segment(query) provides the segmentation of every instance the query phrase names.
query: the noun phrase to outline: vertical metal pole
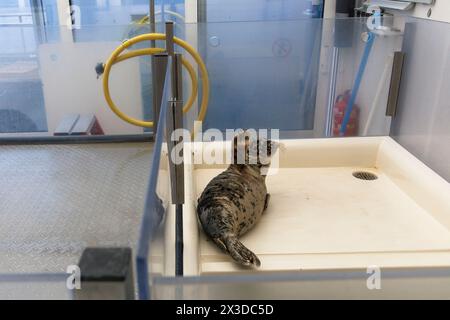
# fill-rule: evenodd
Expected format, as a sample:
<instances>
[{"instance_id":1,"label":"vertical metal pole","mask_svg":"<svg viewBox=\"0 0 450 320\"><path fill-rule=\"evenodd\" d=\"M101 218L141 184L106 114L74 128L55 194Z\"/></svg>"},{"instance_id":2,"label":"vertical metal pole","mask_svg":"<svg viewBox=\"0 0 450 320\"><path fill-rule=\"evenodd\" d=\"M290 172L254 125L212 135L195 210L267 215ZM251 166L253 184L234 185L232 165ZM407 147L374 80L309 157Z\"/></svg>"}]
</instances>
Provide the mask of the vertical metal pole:
<instances>
[{"instance_id":1,"label":"vertical metal pole","mask_svg":"<svg viewBox=\"0 0 450 320\"><path fill-rule=\"evenodd\" d=\"M37 42L40 44L46 42L47 38L46 35L46 24L44 12L44 8L41 0L32 0L30 1L32 17L34 27L34 31L37 38Z\"/></svg>"},{"instance_id":2,"label":"vertical metal pole","mask_svg":"<svg viewBox=\"0 0 450 320\"><path fill-rule=\"evenodd\" d=\"M174 101L169 101L167 122L169 155L170 177L171 183L172 203L176 206L175 235L175 272L176 276L182 276L184 273L183 269L184 263L183 224L184 185L184 176L183 151L178 151L177 145L184 142L182 141L173 141L171 134L176 130L182 128L182 109L183 105L182 101ZM177 156L181 156L181 161L175 162Z\"/></svg>"},{"instance_id":3,"label":"vertical metal pole","mask_svg":"<svg viewBox=\"0 0 450 320\"><path fill-rule=\"evenodd\" d=\"M174 54L174 45L173 41L174 33L174 26L173 22L166 22L165 26L166 28L166 50L168 54L168 55L173 56Z\"/></svg>"},{"instance_id":4,"label":"vertical metal pole","mask_svg":"<svg viewBox=\"0 0 450 320\"><path fill-rule=\"evenodd\" d=\"M327 109L325 129L325 136L330 138L333 134L333 110L335 101L336 93L336 87L338 71L339 59L339 47L333 47L330 78L328 96Z\"/></svg>"},{"instance_id":5,"label":"vertical metal pole","mask_svg":"<svg viewBox=\"0 0 450 320\"><path fill-rule=\"evenodd\" d=\"M183 128L183 111L182 68L182 54L174 54L173 39L173 23L166 23L166 38L168 55L173 54L172 65L172 82L171 84L173 100L169 107L168 128L169 153L172 157L174 148L176 155L178 145L184 141L174 141L170 135L175 130ZM181 161L175 163L173 157L169 160L171 172L172 192L172 201L176 206L176 226L175 235L176 233L175 245L176 255L175 260L175 272L176 276L182 276L184 273L184 252L183 229L183 215L184 193L184 172L183 155L181 150Z\"/></svg>"},{"instance_id":6,"label":"vertical metal pole","mask_svg":"<svg viewBox=\"0 0 450 320\"><path fill-rule=\"evenodd\" d=\"M156 31L156 27L155 8L155 0L150 0L149 16L150 30L151 33L155 33ZM151 43L151 47L153 48L156 46L155 41L156 40L152 40Z\"/></svg>"},{"instance_id":7,"label":"vertical metal pole","mask_svg":"<svg viewBox=\"0 0 450 320\"><path fill-rule=\"evenodd\" d=\"M173 100L169 101L167 123L167 138L169 150L169 159L171 182L172 204L184 204L184 178L183 155L183 150L175 150L180 143L182 143L182 139L173 142L172 134L175 130L183 128L182 116L182 102Z\"/></svg>"},{"instance_id":8,"label":"vertical metal pole","mask_svg":"<svg viewBox=\"0 0 450 320\"><path fill-rule=\"evenodd\" d=\"M197 3L197 18L198 22L202 22L203 23L207 21L207 0L198 0Z\"/></svg>"},{"instance_id":9,"label":"vertical metal pole","mask_svg":"<svg viewBox=\"0 0 450 320\"><path fill-rule=\"evenodd\" d=\"M176 76L176 81L172 84L175 86L174 93L177 102L176 107L177 108L176 113L177 117L176 120L176 124L177 128L183 128L183 88L182 84L183 80L182 75L182 54L175 54L174 61L175 72ZM178 186L178 193L179 191L178 199L178 203L184 203L184 165L183 163L177 167L177 173L178 177L177 181L179 181L181 185Z\"/></svg>"},{"instance_id":10,"label":"vertical metal pole","mask_svg":"<svg viewBox=\"0 0 450 320\"><path fill-rule=\"evenodd\" d=\"M182 70L182 55L178 53L174 54L172 69L172 92L173 96L176 100L177 101L183 101L183 91Z\"/></svg>"},{"instance_id":11,"label":"vertical metal pole","mask_svg":"<svg viewBox=\"0 0 450 320\"><path fill-rule=\"evenodd\" d=\"M203 58L204 62L208 64L208 25L207 23L208 19L207 12L208 14L207 5L207 0L197 0L197 45L198 51ZM200 86L198 92L198 97L202 96L203 90L202 86ZM196 112L200 112L199 105L198 103Z\"/></svg>"},{"instance_id":12,"label":"vertical metal pole","mask_svg":"<svg viewBox=\"0 0 450 320\"><path fill-rule=\"evenodd\" d=\"M162 100L168 60L168 54L157 54L152 57L152 73L153 95L153 107L154 121L154 125L153 129L155 134L156 134L158 126L158 122Z\"/></svg>"},{"instance_id":13,"label":"vertical metal pole","mask_svg":"<svg viewBox=\"0 0 450 320\"><path fill-rule=\"evenodd\" d=\"M174 103L172 104L173 108L173 130L182 129L183 127L183 112L182 77L182 54L175 54L172 60L172 91L173 99ZM172 195L174 205L175 204L184 204L184 167L182 162L178 163L175 166L176 180L175 178L176 184L173 189L176 193ZM174 146L181 142L177 141Z\"/></svg>"},{"instance_id":14,"label":"vertical metal pole","mask_svg":"<svg viewBox=\"0 0 450 320\"><path fill-rule=\"evenodd\" d=\"M174 202L176 206L176 231L175 247L176 253L175 272L176 276L183 276L184 272L184 244L183 221L183 215L184 193L184 163L175 166L176 172L176 201ZM179 101L173 104L174 110L175 128L182 128L182 110L183 104ZM182 141L177 143L183 143ZM183 154L180 155L183 157Z\"/></svg>"},{"instance_id":15,"label":"vertical metal pole","mask_svg":"<svg viewBox=\"0 0 450 320\"><path fill-rule=\"evenodd\" d=\"M177 204L176 207L176 245L175 243L176 249L176 268L175 272L176 276L184 276L184 242L183 237L184 239L183 226L183 204Z\"/></svg>"},{"instance_id":16,"label":"vertical metal pole","mask_svg":"<svg viewBox=\"0 0 450 320\"><path fill-rule=\"evenodd\" d=\"M153 132L156 137L156 135L159 117L165 77L165 66L162 72L162 59L157 59L153 54L150 59L151 59L151 69L150 71L152 75L152 88L153 114L153 121L154 123ZM156 30L155 15L155 0L149 0L149 18L150 32L154 34ZM155 48L157 43L153 40L149 43L151 48ZM167 59L164 64L167 65Z\"/></svg>"},{"instance_id":17,"label":"vertical metal pole","mask_svg":"<svg viewBox=\"0 0 450 320\"><path fill-rule=\"evenodd\" d=\"M175 246L176 253L175 260L175 272L176 276L182 276L184 273L184 255L183 232L183 215L184 193L184 165L182 160L183 154L178 154L181 158L181 163L174 163L173 154L176 154L176 149L178 144L183 143L183 141L173 141L171 134L176 130L183 128L183 111L182 68L182 54L175 54L173 38L174 36L174 26L173 22L166 22L166 50L168 55L172 57L172 67L171 71L172 79L171 87L172 91L172 100L169 106L167 128L168 132L169 160L171 180L172 202L176 207L176 226L175 235L176 233Z\"/></svg>"}]
</instances>

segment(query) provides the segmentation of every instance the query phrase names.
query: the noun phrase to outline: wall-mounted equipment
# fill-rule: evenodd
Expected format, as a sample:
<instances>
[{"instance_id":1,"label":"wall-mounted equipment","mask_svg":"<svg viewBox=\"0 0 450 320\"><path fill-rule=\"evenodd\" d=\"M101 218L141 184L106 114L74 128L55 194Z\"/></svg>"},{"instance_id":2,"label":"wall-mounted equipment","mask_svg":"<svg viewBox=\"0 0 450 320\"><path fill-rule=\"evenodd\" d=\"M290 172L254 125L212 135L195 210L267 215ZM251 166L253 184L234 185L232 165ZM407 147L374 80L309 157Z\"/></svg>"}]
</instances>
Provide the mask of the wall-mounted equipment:
<instances>
[{"instance_id":1,"label":"wall-mounted equipment","mask_svg":"<svg viewBox=\"0 0 450 320\"><path fill-rule=\"evenodd\" d=\"M429 5L434 4L434 0L369 0L371 1L367 1L362 5L367 6L375 5L382 8L399 10L406 11L413 9L416 3L424 4L428 4Z\"/></svg>"}]
</instances>

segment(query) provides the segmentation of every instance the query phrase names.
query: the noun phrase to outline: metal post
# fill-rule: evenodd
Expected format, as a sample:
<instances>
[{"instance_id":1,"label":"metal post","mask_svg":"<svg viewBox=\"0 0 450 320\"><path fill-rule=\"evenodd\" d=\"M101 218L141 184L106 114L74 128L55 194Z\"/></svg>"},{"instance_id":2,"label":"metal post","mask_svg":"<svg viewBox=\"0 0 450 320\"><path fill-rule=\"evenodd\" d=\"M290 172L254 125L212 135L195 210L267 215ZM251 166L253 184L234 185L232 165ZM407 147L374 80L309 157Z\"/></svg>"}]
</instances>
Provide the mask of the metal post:
<instances>
[{"instance_id":1,"label":"metal post","mask_svg":"<svg viewBox=\"0 0 450 320\"><path fill-rule=\"evenodd\" d=\"M157 132L158 122L162 100L165 80L168 60L168 54L155 54L152 59L152 72L153 94L153 107L154 121L154 125L153 129L155 134Z\"/></svg>"},{"instance_id":2,"label":"metal post","mask_svg":"<svg viewBox=\"0 0 450 320\"><path fill-rule=\"evenodd\" d=\"M171 121L173 130L182 129L183 127L183 110L182 69L182 54L175 54L173 59L172 68L172 90L173 102L171 106L173 110L169 110L169 114L173 114ZM176 180L175 178L176 185L173 186L172 190L175 190L175 194L172 195L173 203L176 204L184 204L184 168L182 160L181 163L175 164ZM181 142L175 142L174 147L179 143Z\"/></svg>"},{"instance_id":3,"label":"metal post","mask_svg":"<svg viewBox=\"0 0 450 320\"><path fill-rule=\"evenodd\" d=\"M35 0L31 0L30 4L32 9L31 9L33 24L35 26L34 31L36 36L38 40L38 44L45 43L47 39L46 28L46 24L44 12L44 9L41 1Z\"/></svg>"},{"instance_id":4,"label":"metal post","mask_svg":"<svg viewBox=\"0 0 450 320\"><path fill-rule=\"evenodd\" d=\"M175 238L176 253L175 272L176 276L184 276L184 242L183 237L184 239L183 224L183 204L177 204L176 207L176 240Z\"/></svg>"},{"instance_id":5,"label":"metal post","mask_svg":"<svg viewBox=\"0 0 450 320\"><path fill-rule=\"evenodd\" d=\"M184 187L184 177L183 148L179 149L178 145L183 143L181 136L176 142L171 135L175 130L183 128L183 101L182 78L182 54L174 54L172 61L172 81L171 85L173 98L169 105L167 129L168 129L169 160L171 180L172 202L176 207L176 228L175 232L176 236L175 243L176 256L175 259L175 274L181 277L184 273L183 267L184 265L183 222ZM173 46L173 42L169 40L168 47ZM175 160L173 155L181 157ZM170 26L167 34L170 35Z\"/></svg>"},{"instance_id":6,"label":"metal post","mask_svg":"<svg viewBox=\"0 0 450 320\"><path fill-rule=\"evenodd\" d=\"M156 31L156 27L155 10L156 12L155 5L155 0L150 0L149 15L150 31L151 33L155 33ZM156 44L155 40L152 40L151 43L151 47L154 48L155 48Z\"/></svg>"},{"instance_id":7,"label":"metal post","mask_svg":"<svg viewBox=\"0 0 450 320\"><path fill-rule=\"evenodd\" d=\"M197 19L199 23L202 23L207 22L207 0L198 0L197 3Z\"/></svg>"},{"instance_id":8,"label":"metal post","mask_svg":"<svg viewBox=\"0 0 450 320\"><path fill-rule=\"evenodd\" d=\"M208 40L209 36L208 31L208 11L207 0L197 0L197 48L199 53L203 58L206 63L208 62ZM198 96L201 97L203 93L203 89L201 85L198 90ZM196 107L196 112L200 112L199 105L198 103Z\"/></svg>"},{"instance_id":9,"label":"metal post","mask_svg":"<svg viewBox=\"0 0 450 320\"><path fill-rule=\"evenodd\" d=\"M159 113L160 109L165 76L165 71L163 72L161 71L164 64L164 71L167 64L167 59L163 65L163 59L159 59L152 55L150 59L151 59L151 65L152 81L153 115L153 120L154 124L153 131L156 137L157 128L159 117ZM155 0L149 0L149 15L150 33L156 33L155 8ZM156 47L156 41L152 40L150 44L151 49Z\"/></svg>"},{"instance_id":10,"label":"metal post","mask_svg":"<svg viewBox=\"0 0 450 320\"><path fill-rule=\"evenodd\" d=\"M75 291L74 296L76 300L134 300L135 296L132 261L132 252L130 248L86 248L83 252L79 265L81 280L81 288Z\"/></svg>"},{"instance_id":11,"label":"metal post","mask_svg":"<svg viewBox=\"0 0 450 320\"><path fill-rule=\"evenodd\" d=\"M166 28L166 50L168 54L168 55L173 56L174 54L174 45L173 41L174 33L174 23L172 22L166 22L165 26Z\"/></svg>"},{"instance_id":12,"label":"metal post","mask_svg":"<svg viewBox=\"0 0 450 320\"><path fill-rule=\"evenodd\" d=\"M169 101L167 120L167 137L169 153L169 163L171 187L172 199L172 204L176 205L175 238L175 272L176 276L182 276L184 273L184 255L183 232L183 215L184 193L184 178L183 149L178 150L177 145L184 142L181 140L175 142L171 134L176 130L182 128L183 124L183 114L182 109L183 105L182 101L174 101ZM174 155L181 157L181 158L175 159Z\"/></svg>"},{"instance_id":13,"label":"metal post","mask_svg":"<svg viewBox=\"0 0 450 320\"><path fill-rule=\"evenodd\" d=\"M184 204L184 177L183 154L183 149L180 149L180 153L175 150L178 144L182 143L182 137L177 141L173 141L172 133L178 129L182 129L183 127L182 101L177 101L173 100L169 102L167 113L167 137L169 153L169 161L171 181L172 204Z\"/></svg>"},{"instance_id":14,"label":"metal post","mask_svg":"<svg viewBox=\"0 0 450 320\"><path fill-rule=\"evenodd\" d=\"M183 95L182 62L182 54L176 53L174 55L172 67L172 94L175 100L178 101L183 101Z\"/></svg>"},{"instance_id":15,"label":"metal post","mask_svg":"<svg viewBox=\"0 0 450 320\"><path fill-rule=\"evenodd\" d=\"M330 138L333 134L333 110L335 101L336 93L336 85L338 72L339 58L339 47L333 47L330 78L328 96L327 109L325 129L325 136Z\"/></svg>"}]
</instances>

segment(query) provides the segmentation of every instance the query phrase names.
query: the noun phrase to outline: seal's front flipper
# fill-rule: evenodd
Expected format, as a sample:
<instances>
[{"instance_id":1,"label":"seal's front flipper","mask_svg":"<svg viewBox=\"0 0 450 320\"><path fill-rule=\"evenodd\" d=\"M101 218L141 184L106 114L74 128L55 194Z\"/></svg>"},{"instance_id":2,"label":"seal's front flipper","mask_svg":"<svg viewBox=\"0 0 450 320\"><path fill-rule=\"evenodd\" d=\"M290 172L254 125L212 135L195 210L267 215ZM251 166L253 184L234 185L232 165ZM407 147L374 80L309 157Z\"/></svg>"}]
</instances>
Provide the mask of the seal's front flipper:
<instances>
[{"instance_id":1,"label":"seal's front flipper","mask_svg":"<svg viewBox=\"0 0 450 320\"><path fill-rule=\"evenodd\" d=\"M267 208L269 203L270 198L270 194L266 194L264 206L264 212Z\"/></svg>"},{"instance_id":2,"label":"seal's front flipper","mask_svg":"<svg viewBox=\"0 0 450 320\"><path fill-rule=\"evenodd\" d=\"M251 266L258 267L261 265L260 261L257 256L240 242L237 237L230 237L225 240L226 247L229 253L235 261L246 267Z\"/></svg>"}]
</instances>

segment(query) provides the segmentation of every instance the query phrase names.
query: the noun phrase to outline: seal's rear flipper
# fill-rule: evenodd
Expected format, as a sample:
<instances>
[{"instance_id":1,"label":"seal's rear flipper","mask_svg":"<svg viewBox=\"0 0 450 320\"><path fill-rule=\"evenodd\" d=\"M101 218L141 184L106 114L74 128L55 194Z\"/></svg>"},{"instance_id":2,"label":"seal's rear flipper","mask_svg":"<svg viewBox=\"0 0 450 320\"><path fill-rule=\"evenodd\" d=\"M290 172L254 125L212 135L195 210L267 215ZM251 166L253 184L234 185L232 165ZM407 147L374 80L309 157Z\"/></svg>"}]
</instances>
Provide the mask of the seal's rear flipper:
<instances>
[{"instance_id":1,"label":"seal's rear flipper","mask_svg":"<svg viewBox=\"0 0 450 320\"><path fill-rule=\"evenodd\" d=\"M215 238L211 239L214 241L219 248L226 252L228 252L227 248L223 241L219 238Z\"/></svg>"},{"instance_id":2,"label":"seal's rear flipper","mask_svg":"<svg viewBox=\"0 0 450 320\"><path fill-rule=\"evenodd\" d=\"M240 242L237 237L230 237L225 240L226 247L229 253L235 261L239 263L244 266L253 266L258 267L261 265L260 261L257 256Z\"/></svg>"}]
</instances>

